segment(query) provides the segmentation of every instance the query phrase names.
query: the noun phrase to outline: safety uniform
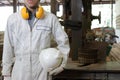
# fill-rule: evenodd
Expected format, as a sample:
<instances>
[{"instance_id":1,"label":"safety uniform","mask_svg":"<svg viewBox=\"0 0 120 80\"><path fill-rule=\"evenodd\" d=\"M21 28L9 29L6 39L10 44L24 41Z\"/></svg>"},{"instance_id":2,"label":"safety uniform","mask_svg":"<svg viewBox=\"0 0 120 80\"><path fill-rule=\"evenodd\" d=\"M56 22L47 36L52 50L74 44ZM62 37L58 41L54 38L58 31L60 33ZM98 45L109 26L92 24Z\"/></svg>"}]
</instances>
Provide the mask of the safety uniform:
<instances>
[{"instance_id":1,"label":"safety uniform","mask_svg":"<svg viewBox=\"0 0 120 80\"><path fill-rule=\"evenodd\" d=\"M39 59L40 50L48 48L51 46L51 36L53 36L58 45L57 48L64 54L62 54L64 58L62 64L63 68L65 65L68 57L69 49L70 51L68 37L62 28L56 16L51 13L45 12L45 16L43 19L39 19L35 18L32 30L30 28L30 24L29 26L28 20L23 19L20 13L21 12L18 12L13 14L8 18L7 25L4 38L4 43L3 58L2 62L3 64L2 75L11 75L11 80L47 80L47 73L41 66ZM15 60L12 59L15 57ZM14 62L14 66L13 64Z\"/></svg>"}]
</instances>

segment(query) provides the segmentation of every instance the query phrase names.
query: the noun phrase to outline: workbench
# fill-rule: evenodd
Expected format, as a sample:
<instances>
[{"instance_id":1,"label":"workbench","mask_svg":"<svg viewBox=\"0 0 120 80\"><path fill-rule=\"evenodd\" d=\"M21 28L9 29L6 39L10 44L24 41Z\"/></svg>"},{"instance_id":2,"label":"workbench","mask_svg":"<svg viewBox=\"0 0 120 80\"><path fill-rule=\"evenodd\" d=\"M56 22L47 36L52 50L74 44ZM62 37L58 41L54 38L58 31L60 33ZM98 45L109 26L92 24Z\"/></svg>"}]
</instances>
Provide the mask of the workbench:
<instances>
[{"instance_id":1,"label":"workbench","mask_svg":"<svg viewBox=\"0 0 120 80\"><path fill-rule=\"evenodd\" d=\"M112 62L106 62L102 63L104 62L92 64L84 66L81 66L79 62L68 62L68 63L65 68L64 71L57 75L52 77L53 79L54 80L120 80L120 62L115 62L116 61Z\"/></svg>"}]
</instances>

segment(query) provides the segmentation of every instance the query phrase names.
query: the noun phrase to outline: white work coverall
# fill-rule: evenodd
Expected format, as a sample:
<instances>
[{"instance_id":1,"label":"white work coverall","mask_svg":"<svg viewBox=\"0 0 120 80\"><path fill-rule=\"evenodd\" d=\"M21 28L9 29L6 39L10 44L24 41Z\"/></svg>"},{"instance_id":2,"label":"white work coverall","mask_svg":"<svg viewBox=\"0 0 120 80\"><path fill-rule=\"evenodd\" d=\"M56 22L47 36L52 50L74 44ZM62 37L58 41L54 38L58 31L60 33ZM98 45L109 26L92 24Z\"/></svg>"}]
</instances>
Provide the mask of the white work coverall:
<instances>
[{"instance_id":1,"label":"white work coverall","mask_svg":"<svg viewBox=\"0 0 120 80\"><path fill-rule=\"evenodd\" d=\"M31 30L29 25L28 20L24 20L21 16L20 12L18 12L13 14L8 18L7 25L4 38L4 43L3 60L2 59L3 64L2 75L11 75L11 80L47 80L47 73L41 66L39 59L39 54L41 50L46 48L50 48L51 44L51 36L53 36L58 45L57 48L63 53L64 59L63 63L62 64L63 68L65 66L70 48L69 49L69 44L68 37L62 28L56 16L50 13L46 12L45 13L45 17L42 19L35 19L33 29ZM14 56L15 58L15 63L13 60ZM14 64L12 68L12 66L13 62Z\"/></svg>"}]
</instances>

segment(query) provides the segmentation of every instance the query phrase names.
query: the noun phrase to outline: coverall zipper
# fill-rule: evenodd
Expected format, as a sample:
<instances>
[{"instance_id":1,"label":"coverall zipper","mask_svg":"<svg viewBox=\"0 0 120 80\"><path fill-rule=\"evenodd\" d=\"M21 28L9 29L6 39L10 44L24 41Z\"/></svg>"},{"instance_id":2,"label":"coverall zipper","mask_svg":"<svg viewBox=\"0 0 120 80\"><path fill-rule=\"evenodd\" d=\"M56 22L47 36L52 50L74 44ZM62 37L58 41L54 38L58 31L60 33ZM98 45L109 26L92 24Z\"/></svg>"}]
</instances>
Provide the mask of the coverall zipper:
<instances>
[{"instance_id":1,"label":"coverall zipper","mask_svg":"<svg viewBox=\"0 0 120 80\"><path fill-rule=\"evenodd\" d=\"M30 43L29 41L30 46L29 44L30 50L29 58L30 62L30 66L29 64L31 71L30 69L31 73L32 78L33 78L32 73L32 62L31 58L32 52L32 29L30 27L31 26L28 22L30 31ZM32 79L32 80L33 80L33 79Z\"/></svg>"},{"instance_id":2,"label":"coverall zipper","mask_svg":"<svg viewBox=\"0 0 120 80\"><path fill-rule=\"evenodd\" d=\"M33 25L31 29L29 24L30 32L30 60L31 72L32 79L33 77L32 70L33 72L32 67L32 52L33 54L32 47L32 40L33 28L35 27L35 23L39 20L37 19L38 20L35 19L33 23Z\"/></svg>"}]
</instances>

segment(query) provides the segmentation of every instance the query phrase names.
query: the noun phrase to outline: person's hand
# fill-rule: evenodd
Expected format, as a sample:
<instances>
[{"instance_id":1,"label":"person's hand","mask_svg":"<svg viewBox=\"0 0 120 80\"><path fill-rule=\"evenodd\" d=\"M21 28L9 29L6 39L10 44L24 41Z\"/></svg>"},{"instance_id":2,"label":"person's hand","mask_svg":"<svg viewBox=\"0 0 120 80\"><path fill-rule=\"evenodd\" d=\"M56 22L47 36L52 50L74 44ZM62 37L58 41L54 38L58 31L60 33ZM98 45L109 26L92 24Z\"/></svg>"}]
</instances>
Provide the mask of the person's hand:
<instances>
[{"instance_id":1,"label":"person's hand","mask_svg":"<svg viewBox=\"0 0 120 80\"><path fill-rule=\"evenodd\" d=\"M61 67L61 66L49 72L49 75L56 75L60 73L64 70L63 67Z\"/></svg>"},{"instance_id":2,"label":"person's hand","mask_svg":"<svg viewBox=\"0 0 120 80\"><path fill-rule=\"evenodd\" d=\"M4 80L11 80L11 77L4 77Z\"/></svg>"}]
</instances>

